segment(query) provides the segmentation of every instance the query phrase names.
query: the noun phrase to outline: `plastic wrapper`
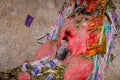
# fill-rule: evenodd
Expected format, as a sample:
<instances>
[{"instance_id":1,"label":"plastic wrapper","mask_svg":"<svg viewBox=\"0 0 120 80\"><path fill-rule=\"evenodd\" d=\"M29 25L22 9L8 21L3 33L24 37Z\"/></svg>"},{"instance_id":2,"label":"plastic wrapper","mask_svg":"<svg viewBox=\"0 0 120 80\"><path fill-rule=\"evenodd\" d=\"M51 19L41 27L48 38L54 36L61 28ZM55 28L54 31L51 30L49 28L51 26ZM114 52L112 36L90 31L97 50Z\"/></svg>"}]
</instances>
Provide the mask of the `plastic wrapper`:
<instances>
[{"instance_id":1,"label":"plastic wrapper","mask_svg":"<svg viewBox=\"0 0 120 80\"><path fill-rule=\"evenodd\" d=\"M34 19L34 17L33 17L29 15L28 15L26 19L25 24L26 26L30 27L30 26Z\"/></svg>"}]
</instances>

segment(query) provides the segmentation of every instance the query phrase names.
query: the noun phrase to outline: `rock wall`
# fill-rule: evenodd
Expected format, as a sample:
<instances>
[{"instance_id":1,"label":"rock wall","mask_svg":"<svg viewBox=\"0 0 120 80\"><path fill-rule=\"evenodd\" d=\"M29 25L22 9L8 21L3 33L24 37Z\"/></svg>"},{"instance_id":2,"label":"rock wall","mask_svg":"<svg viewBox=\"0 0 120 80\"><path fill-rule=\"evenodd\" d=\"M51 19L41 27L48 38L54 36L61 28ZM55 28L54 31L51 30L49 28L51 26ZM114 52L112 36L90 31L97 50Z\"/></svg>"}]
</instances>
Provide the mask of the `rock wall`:
<instances>
[{"instance_id":1,"label":"rock wall","mask_svg":"<svg viewBox=\"0 0 120 80\"><path fill-rule=\"evenodd\" d=\"M51 26L55 21L57 19L58 11L60 10L62 3L63 5L64 0L60 1L62 0L0 0L0 71L2 71L14 68L24 63L25 60L29 60L30 61L34 59L34 55L40 46L41 45L37 43L37 38L47 33L49 30ZM34 17L34 20L29 28L24 25L25 23L26 18L28 14Z\"/></svg>"},{"instance_id":2,"label":"rock wall","mask_svg":"<svg viewBox=\"0 0 120 80\"><path fill-rule=\"evenodd\" d=\"M104 80L120 80L120 61L119 63L120 59L120 26L117 28L117 32L118 31L115 41L114 39L114 49L112 51L115 55L115 57L112 63L111 64L111 65L108 70L107 72L106 79ZM118 20L119 26L120 24L120 0L113 0L113 1L115 4L117 9L116 10L117 16L118 14Z\"/></svg>"}]
</instances>

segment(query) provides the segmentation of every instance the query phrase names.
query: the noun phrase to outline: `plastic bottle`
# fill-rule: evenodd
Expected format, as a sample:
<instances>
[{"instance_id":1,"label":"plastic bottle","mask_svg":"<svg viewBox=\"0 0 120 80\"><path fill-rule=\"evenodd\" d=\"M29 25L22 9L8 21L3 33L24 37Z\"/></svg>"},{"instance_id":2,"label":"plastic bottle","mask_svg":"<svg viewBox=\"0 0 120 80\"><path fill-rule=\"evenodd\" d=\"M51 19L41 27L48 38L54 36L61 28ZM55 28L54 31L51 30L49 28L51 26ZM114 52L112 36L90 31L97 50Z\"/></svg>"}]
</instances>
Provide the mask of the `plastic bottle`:
<instances>
[{"instance_id":1,"label":"plastic bottle","mask_svg":"<svg viewBox=\"0 0 120 80\"><path fill-rule=\"evenodd\" d=\"M40 72L41 72L42 67L44 67L45 63L44 61L40 61L38 65L37 63L37 67L34 68L31 73L33 74L31 75L36 75Z\"/></svg>"},{"instance_id":2,"label":"plastic bottle","mask_svg":"<svg viewBox=\"0 0 120 80\"><path fill-rule=\"evenodd\" d=\"M49 61L45 66L50 68L54 66L55 65L60 62L58 59L54 59L50 61Z\"/></svg>"},{"instance_id":3,"label":"plastic bottle","mask_svg":"<svg viewBox=\"0 0 120 80\"><path fill-rule=\"evenodd\" d=\"M44 80L53 80L53 74L49 74L49 76Z\"/></svg>"},{"instance_id":4,"label":"plastic bottle","mask_svg":"<svg viewBox=\"0 0 120 80\"><path fill-rule=\"evenodd\" d=\"M49 59L50 57L50 55L47 56L41 59L41 61L44 61Z\"/></svg>"},{"instance_id":5,"label":"plastic bottle","mask_svg":"<svg viewBox=\"0 0 120 80\"><path fill-rule=\"evenodd\" d=\"M42 67L40 66L38 66L34 68L31 73L33 74L31 75L36 75L41 71Z\"/></svg>"},{"instance_id":6,"label":"plastic bottle","mask_svg":"<svg viewBox=\"0 0 120 80\"><path fill-rule=\"evenodd\" d=\"M26 72L28 69L28 61L25 61L25 62L22 66L21 70L22 72Z\"/></svg>"},{"instance_id":7,"label":"plastic bottle","mask_svg":"<svg viewBox=\"0 0 120 80\"><path fill-rule=\"evenodd\" d=\"M49 59L50 57L51 56L47 56L41 59L42 60L37 60L30 62L31 67L32 66L37 66L35 65L39 64L40 61L45 61Z\"/></svg>"},{"instance_id":8,"label":"plastic bottle","mask_svg":"<svg viewBox=\"0 0 120 80\"><path fill-rule=\"evenodd\" d=\"M35 66L41 61L39 60L35 60L31 62L30 61L30 65L34 67Z\"/></svg>"}]
</instances>

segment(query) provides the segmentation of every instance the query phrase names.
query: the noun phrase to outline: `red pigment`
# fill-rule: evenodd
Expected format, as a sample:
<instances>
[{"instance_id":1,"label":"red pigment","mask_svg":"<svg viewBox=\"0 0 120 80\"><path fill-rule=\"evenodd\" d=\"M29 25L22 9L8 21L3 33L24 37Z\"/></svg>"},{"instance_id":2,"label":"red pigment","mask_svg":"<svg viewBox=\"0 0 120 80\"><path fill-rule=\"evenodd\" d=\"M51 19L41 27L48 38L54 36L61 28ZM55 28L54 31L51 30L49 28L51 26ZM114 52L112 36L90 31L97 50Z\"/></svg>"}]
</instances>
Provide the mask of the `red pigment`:
<instances>
[{"instance_id":1,"label":"red pigment","mask_svg":"<svg viewBox=\"0 0 120 80\"><path fill-rule=\"evenodd\" d=\"M40 59L46 56L50 55L54 56L52 55L55 55L57 48L56 42L52 41L45 41L47 42L40 47L42 48L40 48L35 56L35 59Z\"/></svg>"},{"instance_id":2,"label":"red pigment","mask_svg":"<svg viewBox=\"0 0 120 80\"><path fill-rule=\"evenodd\" d=\"M76 18L69 21L64 24L63 25L60 30L58 38L58 45L62 44L59 42L65 37L67 37L68 41L68 47L72 53L72 55L76 56L82 54L87 54L87 45L88 47L87 40L89 39L89 35L86 30L87 30L87 22L81 22L81 24L79 24L79 28L78 26L77 28L75 23L77 19L78 21L81 17L81 16L78 18Z\"/></svg>"},{"instance_id":3,"label":"red pigment","mask_svg":"<svg viewBox=\"0 0 120 80\"><path fill-rule=\"evenodd\" d=\"M77 57L73 57L70 61L70 62L65 72L64 76L64 80L86 80L87 78L91 73L93 69L94 65L92 61L90 60L85 59L83 58Z\"/></svg>"},{"instance_id":4,"label":"red pigment","mask_svg":"<svg viewBox=\"0 0 120 80\"><path fill-rule=\"evenodd\" d=\"M32 80L31 75L30 77L29 73L25 72L22 72L18 74L18 80Z\"/></svg>"}]
</instances>

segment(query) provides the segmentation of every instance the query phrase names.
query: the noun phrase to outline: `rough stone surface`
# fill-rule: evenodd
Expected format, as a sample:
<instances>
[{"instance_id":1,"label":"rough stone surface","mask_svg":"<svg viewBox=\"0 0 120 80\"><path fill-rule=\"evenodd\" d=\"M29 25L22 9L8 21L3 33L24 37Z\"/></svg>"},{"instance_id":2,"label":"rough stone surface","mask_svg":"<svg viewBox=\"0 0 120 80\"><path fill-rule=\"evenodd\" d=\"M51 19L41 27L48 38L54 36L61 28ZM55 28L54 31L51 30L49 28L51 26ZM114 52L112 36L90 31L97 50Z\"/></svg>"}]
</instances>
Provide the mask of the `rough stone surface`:
<instances>
[{"instance_id":1,"label":"rough stone surface","mask_svg":"<svg viewBox=\"0 0 120 80\"><path fill-rule=\"evenodd\" d=\"M119 63L120 59L120 27L116 29L118 30L118 34L114 42L114 46L113 53L115 54L115 58L111 64L111 67L110 65L108 72L107 70L107 74L105 80L120 80L120 61ZM120 0L113 0L116 6L117 7L116 12L118 16L118 21L120 26Z\"/></svg>"},{"instance_id":2,"label":"rough stone surface","mask_svg":"<svg viewBox=\"0 0 120 80\"><path fill-rule=\"evenodd\" d=\"M53 25L57 18L59 11L62 6L64 2L64 0L0 0L0 37L0 71L3 71L14 68L24 63L25 60L29 60L30 61L34 59L34 55L40 46L41 45L37 43L37 39L41 36L49 32L51 25ZM34 20L29 28L24 25L25 23L26 18L28 14L34 17ZM44 41L43 39L42 41Z\"/></svg>"},{"instance_id":3,"label":"rough stone surface","mask_svg":"<svg viewBox=\"0 0 120 80\"><path fill-rule=\"evenodd\" d=\"M10 69L18 66L24 62L26 60L32 60L34 57L34 55L40 46L41 45L37 43L37 38L45 34L49 31L50 25L52 25L55 21L57 17L58 13L57 11L49 6L47 6L46 2L49 0L0 0L0 36L0 71L2 71ZM24 25L25 23L26 18L28 14L29 14L34 17L34 20L29 28ZM49 1L54 7L55 5L53 1Z\"/></svg>"},{"instance_id":4,"label":"rough stone surface","mask_svg":"<svg viewBox=\"0 0 120 80\"><path fill-rule=\"evenodd\" d=\"M41 45L37 43L37 38L47 33L49 30L51 26L55 21L57 18L58 13L63 4L65 0L0 0L0 71L3 71L14 68L24 63L25 60L29 60L30 61L34 59L34 55L40 46ZM116 55L116 58L113 60L112 65L114 66L110 66L107 76L105 80L120 80L120 48L120 36L118 32L118 35L115 41L115 47L113 51ZM28 28L24 25L26 18L28 14L29 14L34 17L34 20L30 27L31 28ZM119 17L120 11L120 0L113 0L117 7L117 9L116 11ZM120 23L120 18L118 20Z\"/></svg>"}]
</instances>

